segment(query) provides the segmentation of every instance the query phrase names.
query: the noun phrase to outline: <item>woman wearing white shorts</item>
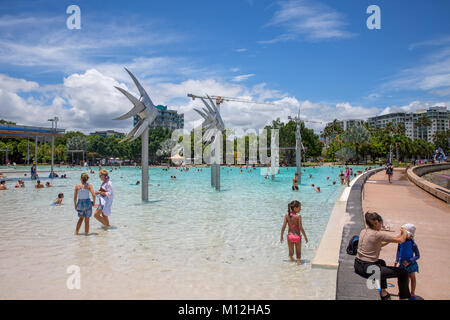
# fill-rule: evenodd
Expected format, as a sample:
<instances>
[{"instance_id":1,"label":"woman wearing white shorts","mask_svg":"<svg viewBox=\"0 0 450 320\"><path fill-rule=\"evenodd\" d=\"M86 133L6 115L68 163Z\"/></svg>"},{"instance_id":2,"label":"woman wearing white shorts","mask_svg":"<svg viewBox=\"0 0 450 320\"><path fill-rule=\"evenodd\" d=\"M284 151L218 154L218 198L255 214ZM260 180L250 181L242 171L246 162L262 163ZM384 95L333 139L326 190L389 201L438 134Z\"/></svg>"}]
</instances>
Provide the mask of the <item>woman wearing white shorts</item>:
<instances>
[{"instance_id":1,"label":"woman wearing white shorts","mask_svg":"<svg viewBox=\"0 0 450 320\"><path fill-rule=\"evenodd\" d=\"M99 201L99 205L94 215L95 218L100 222L107 228L110 226L109 221L109 217L111 213L111 208L113 200L113 188L107 170L100 170L99 175L100 179L102 180L102 184L99 191L96 192L96 195L98 195Z\"/></svg>"}]
</instances>

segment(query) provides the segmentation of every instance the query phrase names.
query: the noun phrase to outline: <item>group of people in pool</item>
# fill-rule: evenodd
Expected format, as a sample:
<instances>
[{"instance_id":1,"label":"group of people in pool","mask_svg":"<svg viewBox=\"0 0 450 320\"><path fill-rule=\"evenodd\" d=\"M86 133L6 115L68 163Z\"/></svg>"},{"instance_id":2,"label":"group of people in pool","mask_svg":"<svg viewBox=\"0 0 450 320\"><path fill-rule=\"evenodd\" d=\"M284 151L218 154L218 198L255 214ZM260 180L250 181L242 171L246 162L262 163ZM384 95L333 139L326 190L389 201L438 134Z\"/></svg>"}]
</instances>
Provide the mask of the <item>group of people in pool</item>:
<instances>
[{"instance_id":1,"label":"group of people in pool","mask_svg":"<svg viewBox=\"0 0 450 320\"><path fill-rule=\"evenodd\" d=\"M295 191L299 190L298 182L299 174L300 173L296 172L293 179L292 180L292 190ZM314 188L315 191L320 193L321 191L321 190L320 186L315 186L315 184L311 184L311 187ZM309 174L309 178L312 179L312 174ZM333 185L337 184L335 183L337 182L333 181ZM328 175L327 180L330 180L330 178ZM305 168L302 172L306 172ZM301 172L300 175L302 174Z\"/></svg>"},{"instance_id":2,"label":"group of people in pool","mask_svg":"<svg viewBox=\"0 0 450 320\"><path fill-rule=\"evenodd\" d=\"M45 187L49 188L50 187L54 187L49 183L51 182L46 182L45 186L42 184L40 180L37 180L35 185L35 189L45 188ZM18 180L15 186L16 189L25 188L25 183L22 179L18 179ZM0 183L0 190L8 190L7 185L6 187L6 182L5 180L1 180Z\"/></svg>"}]
</instances>

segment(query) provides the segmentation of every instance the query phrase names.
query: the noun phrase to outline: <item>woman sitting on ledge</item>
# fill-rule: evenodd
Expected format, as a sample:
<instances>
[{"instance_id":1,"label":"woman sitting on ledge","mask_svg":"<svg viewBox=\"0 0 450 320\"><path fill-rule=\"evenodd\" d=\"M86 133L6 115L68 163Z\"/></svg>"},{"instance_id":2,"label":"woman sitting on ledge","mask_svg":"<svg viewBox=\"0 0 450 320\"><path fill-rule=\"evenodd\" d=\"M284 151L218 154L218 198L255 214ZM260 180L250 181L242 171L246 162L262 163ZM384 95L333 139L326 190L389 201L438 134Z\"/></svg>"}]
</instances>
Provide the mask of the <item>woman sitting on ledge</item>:
<instances>
[{"instance_id":1,"label":"woman sitting on ledge","mask_svg":"<svg viewBox=\"0 0 450 320\"><path fill-rule=\"evenodd\" d=\"M387 285L386 279L391 278L398 278L399 299L409 299L410 296L408 272L404 268L387 266L384 260L379 259L379 255L382 247L390 243L403 243L406 239L407 234L405 229L401 228L401 234L394 236L387 231L381 231L383 221L381 216L375 212L365 212L365 220L367 225L366 229L362 230L359 236L357 255L355 259L354 267L357 274L365 278L369 278L374 272L373 267L368 270L369 267L376 266L380 270L374 274L379 274L381 287L380 296L382 300L386 300L390 299L390 294L386 291Z\"/></svg>"}]
</instances>

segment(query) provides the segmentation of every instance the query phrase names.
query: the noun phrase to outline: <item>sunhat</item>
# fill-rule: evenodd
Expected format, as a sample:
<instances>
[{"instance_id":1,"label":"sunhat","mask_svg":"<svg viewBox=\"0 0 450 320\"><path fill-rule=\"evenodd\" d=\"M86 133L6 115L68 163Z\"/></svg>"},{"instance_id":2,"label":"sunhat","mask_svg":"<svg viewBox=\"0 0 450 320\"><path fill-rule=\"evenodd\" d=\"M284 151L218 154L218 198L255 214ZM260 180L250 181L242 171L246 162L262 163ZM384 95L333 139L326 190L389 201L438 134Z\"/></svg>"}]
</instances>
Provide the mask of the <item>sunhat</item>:
<instances>
[{"instance_id":1,"label":"sunhat","mask_svg":"<svg viewBox=\"0 0 450 320\"><path fill-rule=\"evenodd\" d=\"M411 237L414 237L416 229L415 225L413 224L408 223L403 225L402 224L402 228L406 229L408 233Z\"/></svg>"}]
</instances>

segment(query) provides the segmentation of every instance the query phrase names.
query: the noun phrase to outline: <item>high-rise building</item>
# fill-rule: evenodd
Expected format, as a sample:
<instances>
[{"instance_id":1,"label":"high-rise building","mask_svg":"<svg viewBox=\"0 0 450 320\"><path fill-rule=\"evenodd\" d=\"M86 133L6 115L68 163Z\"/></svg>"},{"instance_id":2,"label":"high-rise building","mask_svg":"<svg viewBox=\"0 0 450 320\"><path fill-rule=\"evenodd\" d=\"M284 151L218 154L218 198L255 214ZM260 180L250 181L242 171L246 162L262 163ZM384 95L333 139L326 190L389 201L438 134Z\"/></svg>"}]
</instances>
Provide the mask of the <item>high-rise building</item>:
<instances>
[{"instance_id":1,"label":"high-rise building","mask_svg":"<svg viewBox=\"0 0 450 320\"><path fill-rule=\"evenodd\" d=\"M90 133L90 136L96 136L107 137L115 135L121 137L125 135L124 133L117 132L113 130L107 130L103 131L97 131Z\"/></svg>"},{"instance_id":2,"label":"high-rise building","mask_svg":"<svg viewBox=\"0 0 450 320\"><path fill-rule=\"evenodd\" d=\"M339 121L339 123L341 126L342 130L346 130L347 128L355 126L359 124L363 124L364 122L364 120L356 119L346 119L348 120L343 120Z\"/></svg>"},{"instance_id":3,"label":"high-rise building","mask_svg":"<svg viewBox=\"0 0 450 320\"><path fill-rule=\"evenodd\" d=\"M429 108L428 110L418 110L412 113L403 112L399 112L387 114L369 118L368 121L369 125L373 128L384 128L390 121L394 124L402 123L405 127L405 135L414 140L420 138L432 142L433 136L437 131L447 131L450 127L450 112L446 107L438 106ZM418 121L426 115L431 121L431 126L420 126Z\"/></svg>"},{"instance_id":4,"label":"high-rise building","mask_svg":"<svg viewBox=\"0 0 450 320\"><path fill-rule=\"evenodd\" d=\"M413 118L416 125L414 129L414 139L421 138L431 142L435 133L439 131L447 131L450 127L450 111L448 111L446 107L438 106L429 108L428 110L419 110L413 113ZM427 116L431 121L431 126L421 126L417 125L420 119L424 117Z\"/></svg>"},{"instance_id":5,"label":"high-rise building","mask_svg":"<svg viewBox=\"0 0 450 320\"><path fill-rule=\"evenodd\" d=\"M176 129L180 129L184 128L184 114L180 114L176 111L167 109L167 106L157 105L156 107L158 111L158 115L149 128L166 128L172 131ZM134 117L134 125L136 125L138 121L138 117Z\"/></svg>"},{"instance_id":6,"label":"high-rise building","mask_svg":"<svg viewBox=\"0 0 450 320\"><path fill-rule=\"evenodd\" d=\"M380 128L385 128L387 124L391 122L394 125L401 123L405 126L405 135L410 138L414 139L413 131L414 127L413 122L413 117L411 113L401 112L394 112L396 113L391 113L373 117L369 118L368 122L371 127L375 129Z\"/></svg>"},{"instance_id":7,"label":"high-rise building","mask_svg":"<svg viewBox=\"0 0 450 320\"><path fill-rule=\"evenodd\" d=\"M428 110L418 110L414 112L396 112L368 118L367 121L370 126L375 129L380 128L385 128L388 123L392 123L394 125L401 123L405 126L405 135L414 140L420 138L432 142L434 134L439 131L445 131L450 129L450 111L444 106L437 106L429 108ZM357 120L352 119L348 120L343 120L339 122L344 130L359 123L363 123L363 120ZM431 121L431 126L420 126L419 120L426 115Z\"/></svg>"}]
</instances>

